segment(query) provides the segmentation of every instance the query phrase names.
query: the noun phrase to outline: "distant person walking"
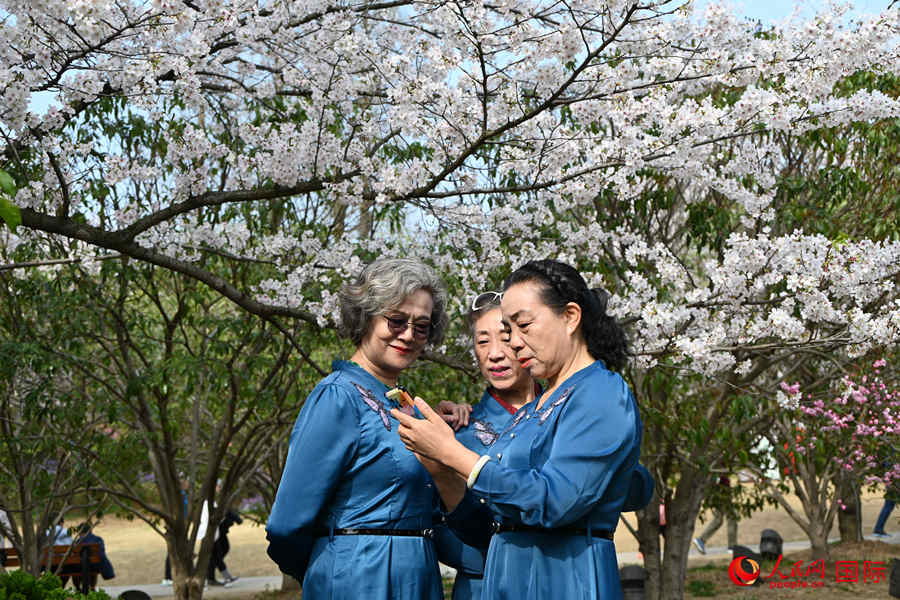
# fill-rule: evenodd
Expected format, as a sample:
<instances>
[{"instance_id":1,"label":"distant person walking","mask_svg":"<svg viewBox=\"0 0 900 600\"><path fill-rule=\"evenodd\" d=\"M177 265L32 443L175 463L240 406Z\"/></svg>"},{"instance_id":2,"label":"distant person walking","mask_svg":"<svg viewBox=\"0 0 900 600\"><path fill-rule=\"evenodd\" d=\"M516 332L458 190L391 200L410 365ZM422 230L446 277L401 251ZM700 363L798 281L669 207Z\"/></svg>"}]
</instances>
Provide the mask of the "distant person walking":
<instances>
[{"instance_id":1,"label":"distant person walking","mask_svg":"<svg viewBox=\"0 0 900 600\"><path fill-rule=\"evenodd\" d=\"M225 555L230 551L230 545L228 537L228 532L232 525L236 524L240 524L244 521L236 511L229 509L220 523L218 527L218 537L214 544L208 574L208 581L214 585L219 584L215 577L215 570L217 569L223 574L223 580L222 582L225 587L229 587L240 578L232 575L229 571L224 560Z\"/></svg>"},{"instance_id":2,"label":"distant person walking","mask_svg":"<svg viewBox=\"0 0 900 600\"><path fill-rule=\"evenodd\" d=\"M883 505L876 521L873 531L873 536L877 538L887 538L892 537L885 530L885 526L890 515L893 511L897 502L900 501L900 480L894 479L886 488ZM891 467L889 463L886 467Z\"/></svg>"},{"instance_id":3,"label":"distant person walking","mask_svg":"<svg viewBox=\"0 0 900 600\"><path fill-rule=\"evenodd\" d=\"M719 489L718 491L721 498L716 499L721 502L722 508L714 509L714 517L701 533L700 536L694 539L693 543L701 554L706 554L706 543L722 525L723 521L727 522L727 533L728 549L737 545L738 520L734 514L730 496L731 492L730 487L730 476L724 475L719 478L718 483Z\"/></svg>"}]
</instances>

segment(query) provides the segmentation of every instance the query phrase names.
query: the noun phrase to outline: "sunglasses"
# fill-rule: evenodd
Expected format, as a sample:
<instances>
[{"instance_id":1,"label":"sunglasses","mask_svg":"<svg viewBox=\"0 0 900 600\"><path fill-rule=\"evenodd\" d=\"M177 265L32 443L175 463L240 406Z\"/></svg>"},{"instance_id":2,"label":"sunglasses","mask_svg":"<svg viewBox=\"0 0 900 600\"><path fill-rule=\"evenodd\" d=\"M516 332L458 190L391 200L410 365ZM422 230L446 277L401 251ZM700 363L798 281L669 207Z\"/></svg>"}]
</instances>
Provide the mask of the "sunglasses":
<instances>
[{"instance_id":1,"label":"sunglasses","mask_svg":"<svg viewBox=\"0 0 900 600\"><path fill-rule=\"evenodd\" d=\"M410 325L412 328L413 338L422 341L428 339L432 327L431 323L408 321L408 316L394 316L382 315L386 319L389 331L396 336L403 334Z\"/></svg>"},{"instance_id":2,"label":"sunglasses","mask_svg":"<svg viewBox=\"0 0 900 600\"><path fill-rule=\"evenodd\" d=\"M474 299L471 306L471 311L478 311L490 307L499 306L503 296L503 292L489 291L477 295Z\"/></svg>"}]
</instances>

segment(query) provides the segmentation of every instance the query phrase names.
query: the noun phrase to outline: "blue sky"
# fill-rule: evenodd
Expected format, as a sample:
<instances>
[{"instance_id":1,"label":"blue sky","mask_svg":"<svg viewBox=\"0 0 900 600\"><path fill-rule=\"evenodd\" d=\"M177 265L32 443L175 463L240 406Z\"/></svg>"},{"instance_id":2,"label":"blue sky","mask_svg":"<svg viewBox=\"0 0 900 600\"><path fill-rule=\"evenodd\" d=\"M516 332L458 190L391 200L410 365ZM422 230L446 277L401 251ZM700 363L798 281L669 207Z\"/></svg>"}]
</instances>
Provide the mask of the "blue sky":
<instances>
[{"instance_id":1,"label":"blue sky","mask_svg":"<svg viewBox=\"0 0 900 600\"><path fill-rule=\"evenodd\" d=\"M824 0L811 0L799 3L788 0L735 0L729 3L738 10L738 12L754 20L759 20L766 24L774 23L787 17L792 11L797 3L803 6L803 15L811 15L828 5ZM854 15L873 14L881 12L890 5L891 0L852 0L853 10ZM707 5L716 0L695 0L695 5L699 11ZM895 10L900 10L900 7L895 7Z\"/></svg>"}]
</instances>

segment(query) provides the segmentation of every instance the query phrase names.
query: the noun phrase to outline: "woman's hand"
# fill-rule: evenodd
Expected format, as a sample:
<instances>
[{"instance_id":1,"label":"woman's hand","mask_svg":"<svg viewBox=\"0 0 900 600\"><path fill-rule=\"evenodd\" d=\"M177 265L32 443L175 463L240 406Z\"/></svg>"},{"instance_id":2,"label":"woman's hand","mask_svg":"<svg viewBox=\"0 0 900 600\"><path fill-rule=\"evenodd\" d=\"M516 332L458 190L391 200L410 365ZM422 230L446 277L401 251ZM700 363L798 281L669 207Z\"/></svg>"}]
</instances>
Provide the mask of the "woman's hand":
<instances>
[{"instance_id":1,"label":"woman's hand","mask_svg":"<svg viewBox=\"0 0 900 600\"><path fill-rule=\"evenodd\" d=\"M463 497L466 489L465 479L471 471L479 457L457 441L452 430L442 417L420 398L416 397L414 402L423 419L409 416L395 408L390 412L399 422L398 433L407 449L409 449L432 476L442 500L449 511L453 511Z\"/></svg>"},{"instance_id":2,"label":"woman's hand","mask_svg":"<svg viewBox=\"0 0 900 600\"><path fill-rule=\"evenodd\" d=\"M458 431L461 427L468 426L469 422L469 416L472 411L472 406L464 402L456 403L444 400L438 404L438 413L444 421L452 427L454 431Z\"/></svg>"},{"instance_id":3,"label":"woman's hand","mask_svg":"<svg viewBox=\"0 0 900 600\"><path fill-rule=\"evenodd\" d=\"M456 440L453 430L423 399L415 397L415 406L425 418L421 419L407 415L394 408L390 412L399 423L398 432L406 448L417 455L425 468L435 476L441 475L440 468L448 467L463 477L467 477L479 457Z\"/></svg>"}]
</instances>

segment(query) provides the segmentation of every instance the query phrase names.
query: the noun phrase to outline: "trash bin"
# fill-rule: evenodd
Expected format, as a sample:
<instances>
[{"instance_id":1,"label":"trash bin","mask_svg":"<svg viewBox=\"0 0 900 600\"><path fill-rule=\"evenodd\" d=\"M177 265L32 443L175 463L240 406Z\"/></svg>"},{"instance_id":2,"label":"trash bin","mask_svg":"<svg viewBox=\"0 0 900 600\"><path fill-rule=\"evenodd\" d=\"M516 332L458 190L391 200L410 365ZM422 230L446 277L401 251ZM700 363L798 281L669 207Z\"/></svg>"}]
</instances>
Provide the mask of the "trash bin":
<instances>
[{"instance_id":1,"label":"trash bin","mask_svg":"<svg viewBox=\"0 0 900 600\"><path fill-rule=\"evenodd\" d=\"M646 576L646 572L644 568L638 565L628 565L623 567L619 571L620 582L622 588L623 600L645 600L645 590L644 588Z\"/></svg>"},{"instance_id":2,"label":"trash bin","mask_svg":"<svg viewBox=\"0 0 900 600\"><path fill-rule=\"evenodd\" d=\"M760 554L763 559L775 561L783 553L783 540L776 530L770 529L765 529L761 531L760 547Z\"/></svg>"}]
</instances>

